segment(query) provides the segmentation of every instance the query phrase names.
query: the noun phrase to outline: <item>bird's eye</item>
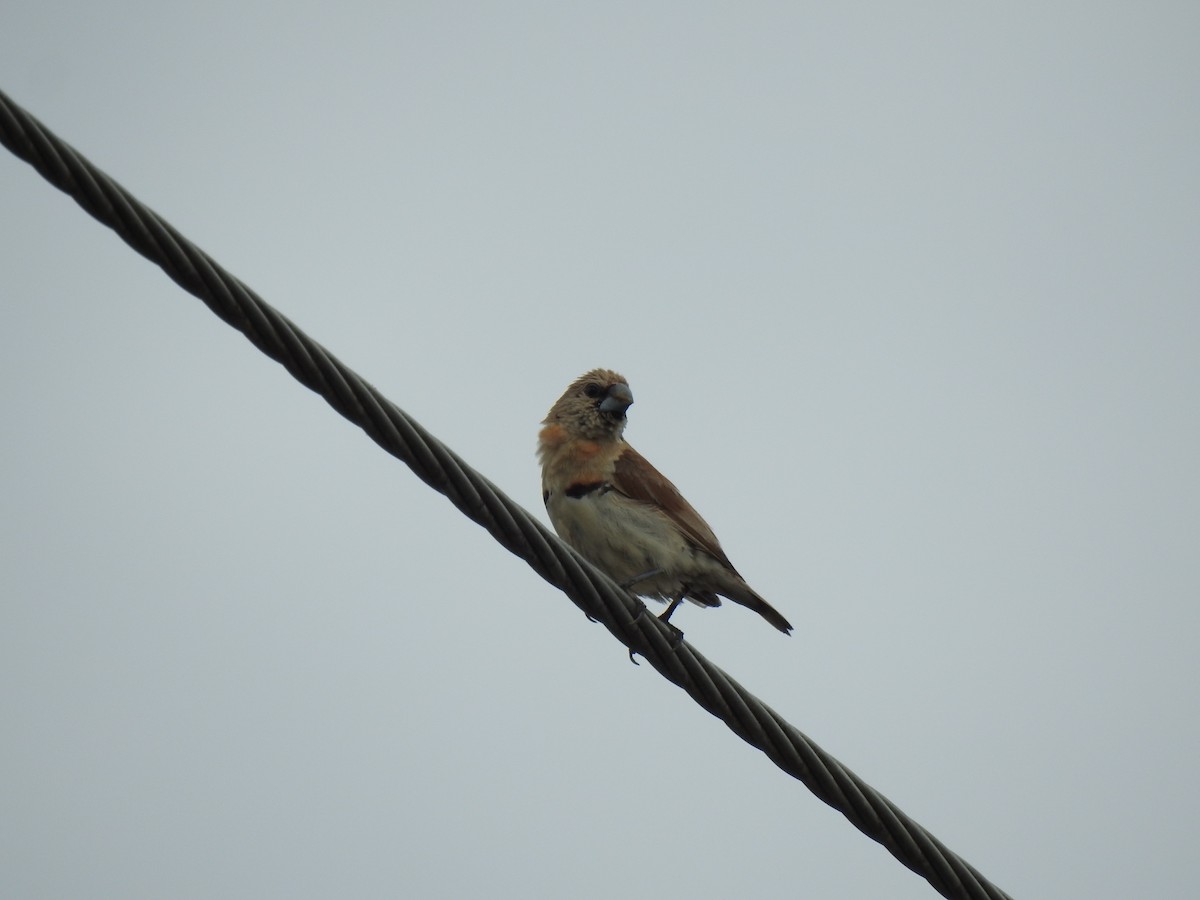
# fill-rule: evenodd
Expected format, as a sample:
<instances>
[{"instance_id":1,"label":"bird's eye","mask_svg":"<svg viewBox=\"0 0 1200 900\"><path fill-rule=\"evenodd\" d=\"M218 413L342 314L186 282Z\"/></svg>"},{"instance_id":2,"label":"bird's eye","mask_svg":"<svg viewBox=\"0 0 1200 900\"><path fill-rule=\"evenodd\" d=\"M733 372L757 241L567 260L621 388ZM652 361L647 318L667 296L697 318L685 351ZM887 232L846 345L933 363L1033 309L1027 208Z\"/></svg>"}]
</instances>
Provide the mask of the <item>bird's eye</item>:
<instances>
[{"instance_id":1,"label":"bird's eye","mask_svg":"<svg viewBox=\"0 0 1200 900\"><path fill-rule=\"evenodd\" d=\"M601 387L595 383L589 383L584 387L584 392L588 397L593 398L599 397L602 393Z\"/></svg>"}]
</instances>

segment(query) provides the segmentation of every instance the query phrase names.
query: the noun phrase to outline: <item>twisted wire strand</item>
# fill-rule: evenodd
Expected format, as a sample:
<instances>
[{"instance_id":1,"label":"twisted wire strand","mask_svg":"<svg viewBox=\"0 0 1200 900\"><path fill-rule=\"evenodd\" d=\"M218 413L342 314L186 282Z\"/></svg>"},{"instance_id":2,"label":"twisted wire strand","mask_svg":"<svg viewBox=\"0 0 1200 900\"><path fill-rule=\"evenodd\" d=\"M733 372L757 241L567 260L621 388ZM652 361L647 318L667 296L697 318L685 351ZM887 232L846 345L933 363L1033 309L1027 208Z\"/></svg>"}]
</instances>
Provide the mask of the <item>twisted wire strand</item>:
<instances>
[{"instance_id":1,"label":"twisted wire strand","mask_svg":"<svg viewBox=\"0 0 1200 900\"><path fill-rule=\"evenodd\" d=\"M762 751L781 769L807 786L813 793L948 898L1008 898L1006 894L870 786L672 632L636 599L580 556L425 429L177 231L0 91L0 142L76 202L233 327L387 451L407 464L421 480L447 497L459 509L610 632L744 740Z\"/></svg>"}]
</instances>

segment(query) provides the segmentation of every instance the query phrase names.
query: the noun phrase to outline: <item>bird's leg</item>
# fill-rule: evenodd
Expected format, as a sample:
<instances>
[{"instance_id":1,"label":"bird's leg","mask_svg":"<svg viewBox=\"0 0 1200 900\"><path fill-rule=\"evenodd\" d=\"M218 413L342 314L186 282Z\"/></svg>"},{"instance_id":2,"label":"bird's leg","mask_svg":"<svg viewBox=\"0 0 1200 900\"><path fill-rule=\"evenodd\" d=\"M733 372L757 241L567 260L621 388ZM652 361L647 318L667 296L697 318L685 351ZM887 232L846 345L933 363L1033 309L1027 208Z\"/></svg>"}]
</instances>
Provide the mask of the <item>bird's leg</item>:
<instances>
[{"instance_id":1,"label":"bird's leg","mask_svg":"<svg viewBox=\"0 0 1200 900\"><path fill-rule=\"evenodd\" d=\"M674 633L673 645L677 645L683 638L683 632L669 621L670 616L683 600L687 590L686 584L678 596L673 599L666 610L657 617ZM656 568L622 583L622 587L629 589L636 584L661 574L663 570L660 568ZM634 651L629 648L629 657L631 662L638 666ZM645 611L644 605L639 612L638 617Z\"/></svg>"},{"instance_id":2,"label":"bird's leg","mask_svg":"<svg viewBox=\"0 0 1200 900\"><path fill-rule=\"evenodd\" d=\"M659 620L663 622L674 634L673 646L677 646L682 642L684 634L680 629L669 621L671 615L682 602L684 599L688 589L685 584L681 589L680 593L670 602L666 610L658 616Z\"/></svg>"},{"instance_id":3,"label":"bird's leg","mask_svg":"<svg viewBox=\"0 0 1200 900\"><path fill-rule=\"evenodd\" d=\"M663 573L662 567L652 569L631 578L626 581L621 583L621 587L627 590L638 584Z\"/></svg>"},{"instance_id":4,"label":"bird's leg","mask_svg":"<svg viewBox=\"0 0 1200 900\"><path fill-rule=\"evenodd\" d=\"M685 598L681 595L673 599L669 604L667 608L663 613L659 614L658 618L664 623L669 624L670 617L683 600Z\"/></svg>"}]
</instances>

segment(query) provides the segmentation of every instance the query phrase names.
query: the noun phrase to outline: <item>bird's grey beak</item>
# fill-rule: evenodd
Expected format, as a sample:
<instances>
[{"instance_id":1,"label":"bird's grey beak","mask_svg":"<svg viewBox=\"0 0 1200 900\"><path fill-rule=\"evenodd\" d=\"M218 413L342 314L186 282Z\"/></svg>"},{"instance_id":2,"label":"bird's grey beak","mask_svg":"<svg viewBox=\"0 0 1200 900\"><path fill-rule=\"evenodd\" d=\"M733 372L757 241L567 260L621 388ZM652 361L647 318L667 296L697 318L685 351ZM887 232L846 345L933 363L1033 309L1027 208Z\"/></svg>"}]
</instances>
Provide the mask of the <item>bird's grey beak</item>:
<instances>
[{"instance_id":1,"label":"bird's grey beak","mask_svg":"<svg viewBox=\"0 0 1200 900\"><path fill-rule=\"evenodd\" d=\"M626 383L617 383L610 386L607 390L606 395L599 405L601 412L623 415L630 405L634 402L632 392Z\"/></svg>"}]
</instances>

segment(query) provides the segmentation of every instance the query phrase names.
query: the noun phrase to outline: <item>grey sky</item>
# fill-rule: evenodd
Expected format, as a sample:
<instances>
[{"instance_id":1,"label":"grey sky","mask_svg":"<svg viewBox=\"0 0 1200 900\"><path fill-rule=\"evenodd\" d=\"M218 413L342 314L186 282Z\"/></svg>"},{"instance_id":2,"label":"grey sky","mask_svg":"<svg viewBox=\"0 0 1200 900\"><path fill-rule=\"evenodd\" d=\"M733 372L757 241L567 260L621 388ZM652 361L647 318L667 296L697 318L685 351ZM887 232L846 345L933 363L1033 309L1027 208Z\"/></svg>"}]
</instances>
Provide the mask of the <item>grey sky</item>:
<instances>
[{"instance_id":1,"label":"grey sky","mask_svg":"<svg viewBox=\"0 0 1200 900\"><path fill-rule=\"evenodd\" d=\"M627 435L705 514L743 575L798 627L790 640L736 605L677 614L691 642L1016 897L1186 897L1197 880L1198 620L1200 313L1200 8L1193 4L604 4L202 4L7 3L0 28L0 86L532 510L540 511L534 442L539 419L573 376L601 364L627 374L636 397ZM0 474L0 896L17 898L640 897L932 897L932 889L623 650L489 537L23 164L0 153L0 369L6 389Z\"/></svg>"}]
</instances>

